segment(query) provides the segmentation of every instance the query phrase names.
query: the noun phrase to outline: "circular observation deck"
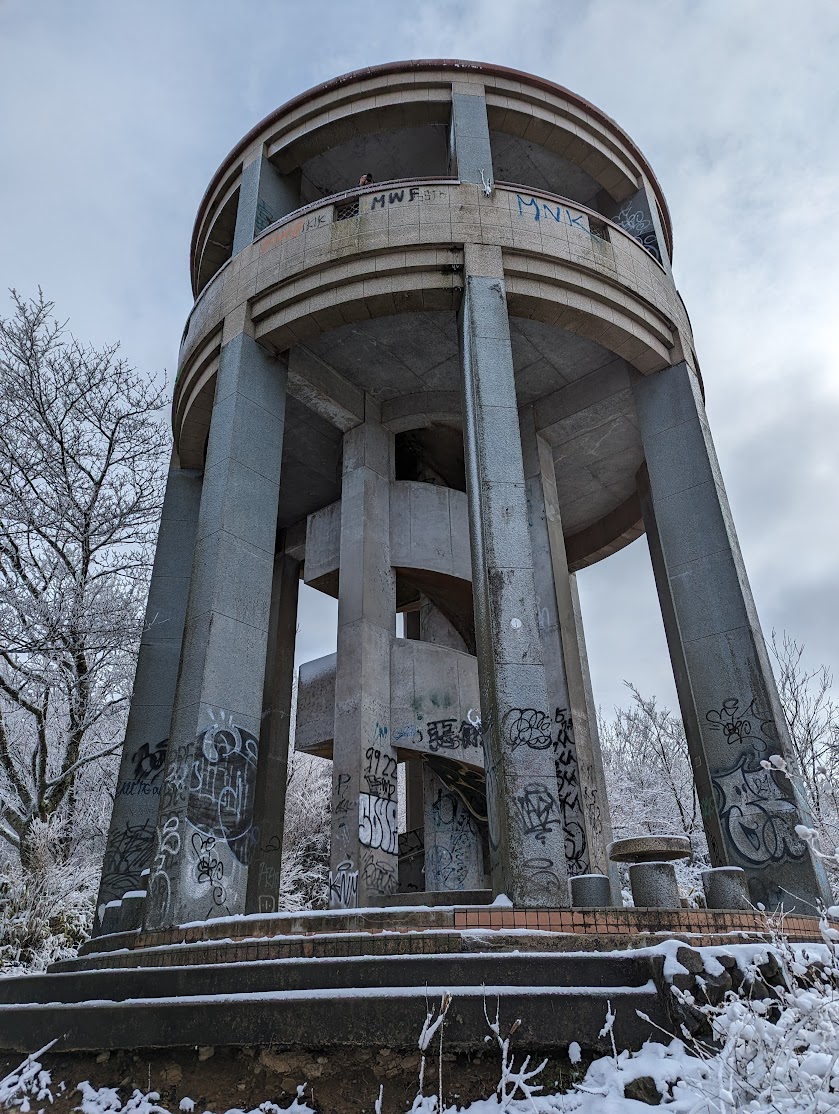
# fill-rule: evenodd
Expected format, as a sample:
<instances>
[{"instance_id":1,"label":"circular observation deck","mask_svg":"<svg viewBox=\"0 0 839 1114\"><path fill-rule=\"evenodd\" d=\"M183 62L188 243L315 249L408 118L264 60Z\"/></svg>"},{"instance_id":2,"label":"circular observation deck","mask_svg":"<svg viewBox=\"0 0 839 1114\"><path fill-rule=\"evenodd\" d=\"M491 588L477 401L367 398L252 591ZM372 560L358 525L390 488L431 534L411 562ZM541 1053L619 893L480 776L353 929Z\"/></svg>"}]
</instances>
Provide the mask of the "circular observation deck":
<instances>
[{"instance_id":1,"label":"circular observation deck","mask_svg":"<svg viewBox=\"0 0 839 1114\"><path fill-rule=\"evenodd\" d=\"M174 433L182 467L203 467L221 342L244 328L289 365L279 525L288 529L340 498L341 435L363 418L365 393L380 403L383 423L397 435L397 479L426 479L464 490L457 317L461 302L465 251L501 252L519 405L533 407L537 428L553 452L569 566L577 570L622 547L643 532L635 479L644 459L631 390L632 376L652 373L693 353L689 320L671 276L672 236L666 203L649 164L618 125L585 100L543 79L493 65L440 60L390 64L345 75L297 97L258 124L222 163L201 203L193 236L190 265L196 300L183 336L173 408ZM478 157L479 175L462 171ZM366 172L375 182L356 185Z\"/></svg>"}]
</instances>

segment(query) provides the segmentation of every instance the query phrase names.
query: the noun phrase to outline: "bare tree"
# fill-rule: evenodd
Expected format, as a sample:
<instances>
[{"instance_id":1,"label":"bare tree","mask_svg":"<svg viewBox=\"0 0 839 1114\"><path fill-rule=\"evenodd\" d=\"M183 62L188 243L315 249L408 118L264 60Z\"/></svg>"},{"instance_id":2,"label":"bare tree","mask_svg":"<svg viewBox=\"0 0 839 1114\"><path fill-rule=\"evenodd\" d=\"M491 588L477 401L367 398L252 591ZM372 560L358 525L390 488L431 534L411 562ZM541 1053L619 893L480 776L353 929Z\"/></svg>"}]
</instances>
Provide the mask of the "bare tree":
<instances>
[{"instance_id":1,"label":"bare tree","mask_svg":"<svg viewBox=\"0 0 839 1114\"><path fill-rule=\"evenodd\" d=\"M42 296L27 301L12 291L12 316L0 320L0 836L19 851L24 867L32 854L33 827L62 820L66 833L89 804L81 799L82 787L102 797L101 761L120 746L163 487L163 456L168 439L160 416L165 391L139 376L117 353L117 344L100 349L81 344L53 317L53 305Z\"/></svg>"}]
</instances>

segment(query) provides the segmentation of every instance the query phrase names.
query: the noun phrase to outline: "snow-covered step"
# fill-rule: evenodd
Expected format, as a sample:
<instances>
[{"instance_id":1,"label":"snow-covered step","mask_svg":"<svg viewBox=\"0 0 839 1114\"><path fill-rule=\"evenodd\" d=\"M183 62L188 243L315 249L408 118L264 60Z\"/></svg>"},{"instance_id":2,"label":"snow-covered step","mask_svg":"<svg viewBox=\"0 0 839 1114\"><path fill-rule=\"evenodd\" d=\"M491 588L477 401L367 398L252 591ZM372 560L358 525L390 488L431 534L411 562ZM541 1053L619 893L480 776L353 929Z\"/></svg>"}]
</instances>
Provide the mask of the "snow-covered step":
<instances>
[{"instance_id":1,"label":"snow-covered step","mask_svg":"<svg viewBox=\"0 0 839 1114\"><path fill-rule=\"evenodd\" d=\"M640 987L653 979L661 982L663 959L656 955L530 953L522 954L493 952L434 955L359 956L336 961L330 958L268 960L207 965L155 966L39 974L0 981L0 1004L76 1003L91 1000L161 999L175 997L202 997L222 994L369 990L378 988L433 985L441 982L451 987L474 985L536 986L571 989L583 987L609 988Z\"/></svg>"},{"instance_id":2,"label":"snow-covered step","mask_svg":"<svg viewBox=\"0 0 839 1114\"><path fill-rule=\"evenodd\" d=\"M148 1049L193 1046L269 1046L276 1048L380 1047L414 1049L429 1006L438 1003L445 992L454 995L445 1028L445 1046L448 1051L479 1049L487 1032L485 1010L493 1018L497 1006L505 1030L517 1019L516 1047L536 1052L576 1042L588 1050L607 1051L609 1035L600 1036L609 1012L615 1013L614 1032L619 1047L636 1048L655 1032L654 1025L669 1025L664 999L652 977L640 986L568 986L447 983L364 988L251 991L185 996L175 993L167 997L135 998L120 1002L101 1000L0 1006L0 1047L25 1052L59 1036L58 1050Z\"/></svg>"}]
</instances>

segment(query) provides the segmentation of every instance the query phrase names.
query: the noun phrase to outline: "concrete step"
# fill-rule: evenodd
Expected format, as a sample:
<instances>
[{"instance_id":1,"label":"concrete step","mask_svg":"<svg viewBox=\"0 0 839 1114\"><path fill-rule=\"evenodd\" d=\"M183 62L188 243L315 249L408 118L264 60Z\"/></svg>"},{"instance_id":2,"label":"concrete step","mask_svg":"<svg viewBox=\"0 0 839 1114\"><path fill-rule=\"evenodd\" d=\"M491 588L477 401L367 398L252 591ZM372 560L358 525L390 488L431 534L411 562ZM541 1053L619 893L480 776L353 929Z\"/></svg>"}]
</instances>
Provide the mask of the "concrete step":
<instances>
[{"instance_id":1,"label":"concrete step","mask_svg":"<svg viewBox=\"0 0 839 1114\"><path fill-rule=\"evenodd\" d=\"M655 1033L654 1024L669 1025L664 999L652 979L639 987L555 987L539 985L415 985L370 989L293 990L147 999L135 998L120 1002L97 1001L0 1006L0 1049L26 1053L58 1037L57 1051L171 1048L194 1046L269 1046L274 1049L387 1048L414 1051L428 1008L451 989L454 996L443 1035L445 1051L478 1051L488 1033L484 1010L494 1017L497 1003L504 1032L518 1019L515 1047L526 1052L559 1051L575 1040L586 1052L607 1052L609 1041L600 1036L609 1002L617 1015L613 1031L620 1047L637 1048ZM639 1018L638 1011L650 1018L650 1022Z\"/></svg>"},{"instance_id":2,"label":"concrete step","mask_svg":"<svg viewBox=\"0 0 839 1114\"><path fill-rule=\"evenodd\" d=\"M538 986L554 988L594 987L600 989L643 986L652 978L661 981L662 958L658 956L593 955L468 953L433 955L402 955L348 958L337 961L318 959L284 959L221 964L75 971L32 975L0 980L0 1004L19 1004L74 1003L98 1000L117 1002L132 999L200 998L221 995L260 994L278 992L377 990L443 984L451 988L473 985Z\"/></svg>"}]
</instances>

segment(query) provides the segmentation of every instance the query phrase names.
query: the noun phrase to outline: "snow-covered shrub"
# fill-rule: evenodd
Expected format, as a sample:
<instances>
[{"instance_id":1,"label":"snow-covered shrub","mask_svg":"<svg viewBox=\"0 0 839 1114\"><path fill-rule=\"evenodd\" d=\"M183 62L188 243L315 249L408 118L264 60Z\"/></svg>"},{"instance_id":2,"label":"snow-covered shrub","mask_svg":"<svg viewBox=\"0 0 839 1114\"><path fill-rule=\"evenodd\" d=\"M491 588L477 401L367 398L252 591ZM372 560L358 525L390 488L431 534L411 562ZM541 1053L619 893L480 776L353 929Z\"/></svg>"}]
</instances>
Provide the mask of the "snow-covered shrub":
<instances>
[{"instance_id":1,"label":"snow-covered shrub","mask_svg":"<svg viewBox=\"0 0 839 1114\"><path fill-rule=\"evenodd\" d=\"M32 855L27 870L11 858L0 867L0 973L5 974L41 970L56 960L72 957L89 934L98 882L98 867L91 856L78 856L70 868L63 852L64 839L54 823L34 825L32 839Z\"/></svg>"},{"instance_id":2,"label":"snow-covered shrub","mask_svg":"<svg viewBox=\"0 0 839 1114\"><path fill-rule=\"evenodd\" d=\"M326 760L293 751L287 788L279 910L291 910L328 907L328 881L330 832L331 764Z\"/></svg>"}]
</instances>

